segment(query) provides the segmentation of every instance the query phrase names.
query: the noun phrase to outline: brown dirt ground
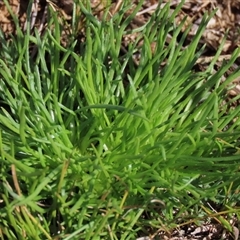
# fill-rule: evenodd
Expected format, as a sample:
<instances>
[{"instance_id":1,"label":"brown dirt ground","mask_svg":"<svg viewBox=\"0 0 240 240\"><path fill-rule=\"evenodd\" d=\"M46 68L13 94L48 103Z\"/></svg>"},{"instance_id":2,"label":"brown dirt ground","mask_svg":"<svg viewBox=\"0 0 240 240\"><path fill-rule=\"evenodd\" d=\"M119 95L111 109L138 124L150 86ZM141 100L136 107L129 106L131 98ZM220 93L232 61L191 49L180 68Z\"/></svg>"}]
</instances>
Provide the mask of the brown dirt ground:
<instances>
[{"instance_id":1,"label":"brown dirt ground","mask_svg":"<svg viewBox=\"0 0 240 240\"><path fill-rule=\"evenodd\" d=\"M219 47L222 40L228 31L227 37L221 54L215 67L215 71L220 67L223 62L230 59L233 51L240 46L240 0L186 0L180 12L174 21L178 24L184 17L187 17L183 30L190 24L193 24L188 35L189 42L195 34L203 17L204 13L209 13L217 9L216 13L209 23L201 39L200 45L206 44L207 46L204 53L197 62L197 67L200 71L204 70L208 66ZM231 219L227 219L233 228L232 233L228 232L220 223L217 217L208 217L201 226L198 226L192 221L180 224L177 228L170 231L160 229L154 232L148 231L152 233L147 236L139 237L138 240L163 239L167 240L202 239L239 239L239 230L237 226L237 221L234 217ZM65 21L71 20L71 16L73 8L73 0L35 0L31 10L31 28L36 27L41 34L47 26L47 7L50 6L53 10L58 12L60 17ZM13 21L13 15L19 19L21 28L24 29L26 28L27 11L28 1L22 0L9 0L10 9L6 5L3 0L0 0L0 27L5 34L7 38L14 34L16 30ZM138 27L144 24L151 16L156 9L158 4L158 0L145 0L142 7L130 25L131 28ZM102 10L106 5L107 0L91 0L91 6L97 18L101 18ZM229 94L230 98L240 95L240 77L233 81L234 85ZM110 16L115 14L121 6L123 0L114 0L112 4ZM170 2L172 11L180 4L180 0L162 0L162 7L166 2ZM131 34L124 37L122 45L125 49L129 42L134 40L136 36ZM240 59L237 60L227 74L238 69L239 65ZM63 44L66 44L67 34L67 30L63 31ZM136 0L131 2L133 3L133 8L139 2ZM224 218L228 218L223 214L218 215ZM226 76L222 76L223 82ZM171 40L171 34L168 39ZM154 49L154 42L152 48Z\"/></svg>"}]
</instances>

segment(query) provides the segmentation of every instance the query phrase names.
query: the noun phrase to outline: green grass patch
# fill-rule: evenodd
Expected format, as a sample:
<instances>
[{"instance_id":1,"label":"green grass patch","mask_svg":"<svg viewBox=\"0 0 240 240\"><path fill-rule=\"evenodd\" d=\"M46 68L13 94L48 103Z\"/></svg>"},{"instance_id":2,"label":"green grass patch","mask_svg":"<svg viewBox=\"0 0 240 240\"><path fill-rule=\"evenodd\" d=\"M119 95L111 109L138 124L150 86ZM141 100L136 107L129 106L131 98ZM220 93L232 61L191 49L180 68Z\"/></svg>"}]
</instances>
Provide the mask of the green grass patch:
<instances>
[{"instance_id":1,"label":"green grass patch","mask_svg":"<svg viewBox=\"0 0 240 240\"><path fill-rule=\"evenodd\" d=\"M180 33L183 23L176 27L173 19L180 7L169 17L169 3L162 10L157 9L144 28L134 29L140 35L135 43L129 44L127 54L121 51L122 38L127 31L128 26L138 9L127 18L123 16L128 7L126 3L113 18L99 21L84 8L86 41L71 40L66 48L61 45L61 35L62 27L58 22L57 14L52 11L48 30L41 37L36 30L32 35L28 29L26 35L20 32L7 42L1 33L0 68L0 162L1 166L0 203L0 239L65 239L136 239L136 237L155 233L160 229L169 230L190 220L200 223L209 215L209 202L216 204L229 218L234 212L239 219L239 197L240 174L239 169L240 107L229 110L228 104L224 103L226 85L239 75L239 70L229 76L224 84L220 84L220 79L239 55L239 48L234 52L230 61L221 67L218 72L212 73L210 68L204 72L194 72L194 66L203 49L197 49L199 40L209 19L206 15L196 35L187 48L183 46L187 33ZM134 64L133 55L140 51L141 57L139 64ZM231 224L224 218L221 223L231 232ZM34 59L29 50L32 45L37 49ZM167 33L171 33L173 37L170 43L166 43ZM152 53L151 42L156 42L156 51ZM142 39L144 43L140 49L138 44Z\"/></svg>"}]
</instances>

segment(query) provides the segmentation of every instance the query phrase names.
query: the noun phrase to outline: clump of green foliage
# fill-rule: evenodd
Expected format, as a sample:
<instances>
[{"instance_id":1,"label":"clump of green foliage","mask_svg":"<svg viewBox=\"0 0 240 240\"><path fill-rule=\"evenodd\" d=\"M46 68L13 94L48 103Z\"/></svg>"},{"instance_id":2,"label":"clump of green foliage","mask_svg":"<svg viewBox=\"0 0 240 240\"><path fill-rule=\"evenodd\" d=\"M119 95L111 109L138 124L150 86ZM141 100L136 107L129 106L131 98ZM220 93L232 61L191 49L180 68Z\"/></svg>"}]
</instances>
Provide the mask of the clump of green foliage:
<instances>
[{"instance_id":1,"label":"clump of green foliage","mask_svg":"<svg viewBox=\"0 0 240 240\"><path fill-rule=\"evenodd\" d=\"M183 22L177 27L174 23L174 18L180 9L181 5L170 15L170 7L167 3L163 9L158 8L143 28L133 30L139 33L137 41L129 45L126 54L121 51L122 37L128 31L127 27L141 6L141 2L131 15L124 19L124 14L129 7L124 3L119 12L110 19L99 21L83 5L81 8L85 15L85 27L86 41L73 40L66 49L61 44L61 26L58 22L57 14L52 11L48 26L53 25L41 37L37 31L24 33L19 29L13 40L7 42L1 33L0 66L0 162L1 166L0 203L0 239L84 239L133 239L155 233L160 229L169 230L190 219L200 224L212 211L206 203L210 202L220 205L228 216L234 213L239 220L239 187L240 183L239 154L240 123L238 118L240 110L239 105L230 111L225 99L226 86L240 74L236 71L221 85L221 77L233 63L239 54L239 49L234 52L230 61L222 66L217 73L211 73L221 49L205 72L194 72L194 66L202 50L198 48L199 40L209 19L205 16L194 38L187 48L182 47L188 31L181 33ZM220 216L218 220L231 232L232 227L228 221ZM138 51L141 55L140 63L136 64L133 59L133 54ZM38 46L34 60L29 50L31 45ZM168 33L173 34L170 44L166 43ZM151 51L151 42L156 42L155 53ZM143 39L144 43L140 49L137 43Z\"/></svg>"}]
</instances>

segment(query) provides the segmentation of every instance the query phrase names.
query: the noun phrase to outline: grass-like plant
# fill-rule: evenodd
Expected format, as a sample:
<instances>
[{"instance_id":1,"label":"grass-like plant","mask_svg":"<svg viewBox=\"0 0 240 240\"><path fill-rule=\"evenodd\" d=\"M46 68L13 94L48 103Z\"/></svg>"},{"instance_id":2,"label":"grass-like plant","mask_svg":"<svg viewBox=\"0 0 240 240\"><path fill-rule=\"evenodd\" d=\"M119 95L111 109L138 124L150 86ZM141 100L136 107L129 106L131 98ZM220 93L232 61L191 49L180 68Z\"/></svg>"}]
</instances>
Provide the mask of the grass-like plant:
<instances>
[{"instance_id":1,"label":"grass-like plant","mask_svg":"<svg viewBox=\"0 0 240 240\"><path fill-rule=\"evenodd\" d=\"M240 174L239 170L240 106L230 109L225 100L225 93L227 85L238 76L239 72L234 73L221 85L221 77L233 63L239 54L239 49L234 52L231 60L223 65L218 72L213 73L212 68L221 50L205 72L194 72L194 66L202 51L196 48L209 18L205 16L194 38L187 48L182 47L188 31L181 33L183 22L177 27L174 23L174 18L180 9L181 5L170 15L170 7L167 3L163 9L157 9L145 26L134 30L140 34L137 41L129 45L127 53L121 51L122 37L128 31L127 27L140 7L141 2L133 13L125 19L124 14L128 8L127 3L110 19L99 21L83 6L79 7L85 13L85 42L73 40L66 49L60 44L62 27L58 22L57 14L52 10L49 27L42 37L36 30L32 35L29 30L23 34L18 28L17 35L12 40L7 42L1 33L0 68L0 95L1 99L0 120L0 161L1 165L0 204L0 239L121 239L125 240L156 233L161 230L168 231L177 226L191 221L200 224L209 216L222 223L228 230L233 231L228 219L234 213L239 220L239 197ZM136 64L132 57L138 50L141 55L140 63ZM32 59L29 49L32 45L37 51ZM209 205L221 207L216 214ZM170 43L166 42L168 32L173 35ZM156 42L156 48L153 53L150 45ZM138 42L143 40L144 44L140 48Z\"/></svg>"}]
</instances>

